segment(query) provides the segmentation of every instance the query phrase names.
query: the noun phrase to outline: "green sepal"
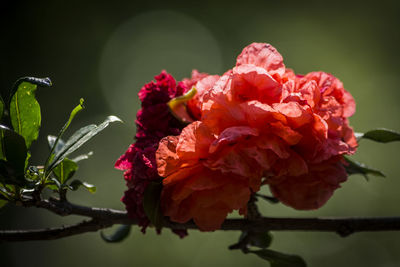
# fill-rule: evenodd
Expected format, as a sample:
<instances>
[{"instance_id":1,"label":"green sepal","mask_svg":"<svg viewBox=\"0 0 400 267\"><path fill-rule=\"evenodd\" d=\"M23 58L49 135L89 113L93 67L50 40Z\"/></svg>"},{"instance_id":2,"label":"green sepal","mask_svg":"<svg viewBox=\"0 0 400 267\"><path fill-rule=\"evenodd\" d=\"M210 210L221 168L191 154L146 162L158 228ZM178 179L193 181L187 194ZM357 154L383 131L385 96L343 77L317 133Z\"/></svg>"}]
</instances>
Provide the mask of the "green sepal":
<instances>
[{"instance_id":1,"label":"green sepal","mask_svg":"<svg viewBox=\"0 0 400 267\"><path fill-rule=\"evenodd\" d=\"M158 230L162 228L164 222L164 218L161 210L160 201L161 194L162 188L162 183L160 182L153 182L149 183L144 192L143 203L144 212L150 221Z\"/></svg>"},{"instance_id":2,"label":"green sepal","mask_svg":"<svg viewBox=\"0 0 400 267\"><path fill-rule=\"evenodd\" d=\"M122 241L128 237L130 233L131 227L131 225L120 225L114 233L110 235L106 236L102 230L100 234L101 236L101 237L105 242L110 243L117 243Z\"/></svg>"}]
</instances>

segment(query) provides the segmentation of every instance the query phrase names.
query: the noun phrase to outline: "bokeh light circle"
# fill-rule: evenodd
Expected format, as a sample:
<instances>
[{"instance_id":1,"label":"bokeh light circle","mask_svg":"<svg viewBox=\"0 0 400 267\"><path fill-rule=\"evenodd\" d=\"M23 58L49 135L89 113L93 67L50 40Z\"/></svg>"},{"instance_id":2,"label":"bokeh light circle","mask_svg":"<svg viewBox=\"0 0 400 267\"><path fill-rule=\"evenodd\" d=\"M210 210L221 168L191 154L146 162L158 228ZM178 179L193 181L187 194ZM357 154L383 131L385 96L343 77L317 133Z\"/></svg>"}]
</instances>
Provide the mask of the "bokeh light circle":
<instances>
[{"instance_id":1,"label":"bokeh light circle","mask_svg":"<svg viewBox=\"0 0 400 267\"><path fill-rule=\"evenodd\" d=\"M131 126L139 105L137 94L141 87L164 69L173 75L177 80L190 76L191 70L195 68L201 71L216 74L221 72L222 64L220 47L210 31L196 20L187 15L167 10L162 11L154 11L137 15L128 20L115 30L105 45L101 58L99 69L100 81L102 90L113 113L119 116Z\"/></svg>"}]
</instances>

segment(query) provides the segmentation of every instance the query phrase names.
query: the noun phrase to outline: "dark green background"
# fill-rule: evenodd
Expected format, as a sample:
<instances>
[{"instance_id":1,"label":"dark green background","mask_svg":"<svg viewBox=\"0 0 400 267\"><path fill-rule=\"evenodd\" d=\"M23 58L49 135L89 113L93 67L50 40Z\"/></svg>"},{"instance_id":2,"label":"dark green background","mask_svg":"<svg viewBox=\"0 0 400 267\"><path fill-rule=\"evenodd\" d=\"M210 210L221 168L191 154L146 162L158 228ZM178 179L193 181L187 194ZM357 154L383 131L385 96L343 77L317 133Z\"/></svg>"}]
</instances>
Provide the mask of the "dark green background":
<instances>
[{"instance_id":1,"label":"dark green background","mask_svg":"<svg viewBox=\"0 0 400 267\"><path fill-rule=\"evenodd\" d=\"M340 78L357 101L357 111L350 122L358 132L378 127L386 127L400 130L399 23L400 8L396 1L353 2L329 1L200 1L192 2L140 1L4 1L0 2L0 86L3 96L7 94L13 82L21 76L51 77L55 86L37 91L42 108L42 130L39 140L33 146L33 163L41 164L47 155L45 134L55 134L66 120L70 110L84 97L87 109L78 116L69 133L85 124L102 121L109 113L119 116L125 121L125 125L114 125L84 147L82 152L95 151L94 157L81 165L76 177L97 185L99 191L94 195L84 192L74 192L69 195L71 201L82 204L123 209L120 199L125 189L122 172L113 169L114 162L127 148L134 134L134 119L138 106L137 91L164 68L178 79L189 76L192 68L197 68L201 71L220 74L235 64L235 59L243 47L252 42L270 42L283 55L286 65L299 73L321 70L329 72ZM193 230L183 241L165 229L161 235L156 235L151 228L145 236L136 227L128 240L120 244L105 244L97 232L54 241L0 244L0 266L268 266L253 255L244 255L237 251L228 251L227 246L235 242L239 234L232 232L202 233ZM400 216L400 167L398 154L399 144L383 145L363 140L355 158L383 170L387 175L386 179L373 177L368 183L360 176L352 176L325 206L318 211L308 212L295 211L282 205L260 204L263 214L269 216ZM280 232L275 234L273 249L302 255L310 266L375 266L393 267L400 265L400 232L364 233L342 238L332 233ZM27 210L10 206L0 211L0 228L12 229L55 226L80 221L79 217L61 218L35 208Z\"/></svg>"}]
</instances>

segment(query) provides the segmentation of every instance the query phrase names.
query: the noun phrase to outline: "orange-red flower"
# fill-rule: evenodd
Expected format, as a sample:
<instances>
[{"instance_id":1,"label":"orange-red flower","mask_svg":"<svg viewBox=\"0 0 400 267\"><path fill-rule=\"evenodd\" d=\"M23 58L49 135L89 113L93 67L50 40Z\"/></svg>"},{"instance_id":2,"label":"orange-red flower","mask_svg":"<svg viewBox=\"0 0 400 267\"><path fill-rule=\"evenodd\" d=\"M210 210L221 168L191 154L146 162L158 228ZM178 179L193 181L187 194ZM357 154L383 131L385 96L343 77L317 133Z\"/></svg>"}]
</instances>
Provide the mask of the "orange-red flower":
<instances>
[{"instance_id":1,"label":"orange-red flower","mask_svg":"<svg viewBox=\"0 0 400 267\"><path fill-rule=\"evenodd\" d=\"M199 120L201 117L201 106L203 101L203 97L206 92L213 87L215 83L221 76L215 75L209 75L205 73L200 73L196 70L192 70L192 77L189 79L185 79L182 81L186 87L190 89L195 86L197 94L191 99L187 102L187 107L188 115L194 120Z\"/></svg>"},{"instance_id":2,"label":"orange-red flower","mask_svg":"<svg viewBox=\"0 0 400 267\"><path fill-rule=\"evenodd\" d=\"M297 209L315 209L321 207L347 177L342 164L342 155L353 154L358 146L353 131L348 124L348 117L355 112L355 103L352 97L343 87L342 83L332 75L322 72L314 72L303 76L294 74L292 70L286 69L281 55L270 44L254 43L244 49L238 58L236 66L218 79L214 79L207 84L207 88L196 101L195 107L202 107L195 113L200 115L200 121L195 122L186 127L179 136L169 136L162 139L156 154L159 175L163 177L162 207L164 214L174 221L183 222L193 219L200 229L207 230L218 229L228 213L236 209L246 214L246 206L251 194L258 191L262 183L270 185L272 193L285 204ZM188 104L189 112L192 107Z\"/></svg>"},{"instance_id":3,"label":"orange-red flower","mask_svg":"<svg viewBox=\"0 0 400 267\"><path fill-rule=\"evenodd\" d=\"M246 211L246 205L250 198L251 190L257 191L260 186L260 181L251 179L249 177L224 171L217 168L213 168L207 164L213 162L210 158L219 158L214 155L213 151L209 151L210 145L218 143L218 139L216 139L205 125L201 121L197 121L184 128L179 138L175 136L170 136L161 140L156 156L158 163L158 169L160 176L167 177L163 181L164 187L161 198L161 205L165 216L169 216L171 220L182 223L186 222L192 218L201 230L214 230L218 228L224 220L228 214L234 210L239 210L243 215ZM223 149L216 149L220 152L230 152Z\"/></svg>"}]
</instances>

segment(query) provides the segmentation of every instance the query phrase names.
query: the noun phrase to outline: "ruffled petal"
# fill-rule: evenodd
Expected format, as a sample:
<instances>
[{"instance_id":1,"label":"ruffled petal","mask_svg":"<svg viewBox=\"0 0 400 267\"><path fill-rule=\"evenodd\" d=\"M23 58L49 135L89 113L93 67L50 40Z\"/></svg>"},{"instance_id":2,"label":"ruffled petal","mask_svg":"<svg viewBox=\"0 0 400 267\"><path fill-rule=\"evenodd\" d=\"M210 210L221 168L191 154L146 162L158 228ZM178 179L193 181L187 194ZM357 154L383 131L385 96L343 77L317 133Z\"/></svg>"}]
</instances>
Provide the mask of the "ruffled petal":
<instances>
[{"instance_id":1,"label":"ruffled petal","mask_svg":"<svg viewBox=\"0 0 400 267\"><path fill-rule=\"evenodd\" d=\"M285 66L283 63L283 59L281 55L274 47L269 44L261 43L253 43L248 46L244 48L242 52L238 57L236 67L245 64L251 64L263 68L268 71L272 75L277 74L281 76L285 73Z\"/></svg>"},{"instance_id":2,"label":"ruffled petal","mask_svg":"<svg viewBox=\"0 0 400 267\"><path fill-rule=\"evenodd\" d=\"M347 178L347 174L342 164L338 162L332 163L328 162L313 166L311 166L309 172L303 175L297 176L288 176L282 177L282 179L275 183L272 178L269 183L271 191L275 197L279 199L284 204L299 210L308 210L317 209L323 206L330 198L335 190L340 187L340 183L344 182Z\"/></svg>"}]
</instances>

